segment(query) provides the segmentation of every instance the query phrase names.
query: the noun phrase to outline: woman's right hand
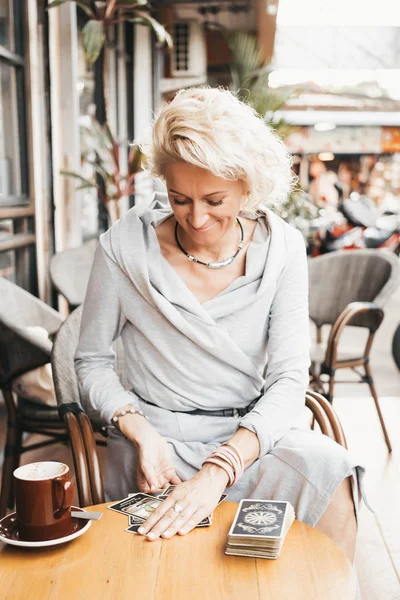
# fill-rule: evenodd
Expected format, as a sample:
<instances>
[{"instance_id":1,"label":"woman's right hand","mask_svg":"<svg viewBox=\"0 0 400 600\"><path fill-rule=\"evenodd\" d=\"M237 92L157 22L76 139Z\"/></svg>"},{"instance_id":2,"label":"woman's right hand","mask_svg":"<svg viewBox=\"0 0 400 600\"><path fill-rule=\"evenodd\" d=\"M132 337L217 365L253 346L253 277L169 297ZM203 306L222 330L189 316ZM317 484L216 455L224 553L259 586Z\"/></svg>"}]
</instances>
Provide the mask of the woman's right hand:
<instances>
[{"instance_id":1,"label":"woman's right hand","mask_svg":"<svg viewBox=\"0 0 400 600\"><path fill-rule=\"evenodd\" d=\"M119 420L120 431L136 446L138 454L137 469L136 477L138 489L144 493L153 493L169 484L177 485L182 482L177 475L170 454L167 442L144 417L137 414L128 414Z\"/></svg>"}]
</instances>

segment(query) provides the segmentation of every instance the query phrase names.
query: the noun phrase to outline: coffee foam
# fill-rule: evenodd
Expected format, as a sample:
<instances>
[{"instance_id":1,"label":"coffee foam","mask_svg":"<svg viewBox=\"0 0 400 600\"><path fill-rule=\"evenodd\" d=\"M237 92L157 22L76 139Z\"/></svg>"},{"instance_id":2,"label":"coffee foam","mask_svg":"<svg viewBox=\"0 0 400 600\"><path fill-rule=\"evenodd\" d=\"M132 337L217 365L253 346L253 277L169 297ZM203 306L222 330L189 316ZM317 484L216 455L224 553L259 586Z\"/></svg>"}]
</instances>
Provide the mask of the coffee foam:
<instances>
[{"instance_id":1,"label":"coffee foam","mask_svg":"<svg viewBox=\"0 0 400 600\"><path fill-rule=\"evenodd\" d=\"M61 475L68 471L68 466L62 463L51 461L45 461L41 462L32 463L20 467L14 471L14 477L23 480L44 480L53 478Z\"/></svg>"}]
</instances>

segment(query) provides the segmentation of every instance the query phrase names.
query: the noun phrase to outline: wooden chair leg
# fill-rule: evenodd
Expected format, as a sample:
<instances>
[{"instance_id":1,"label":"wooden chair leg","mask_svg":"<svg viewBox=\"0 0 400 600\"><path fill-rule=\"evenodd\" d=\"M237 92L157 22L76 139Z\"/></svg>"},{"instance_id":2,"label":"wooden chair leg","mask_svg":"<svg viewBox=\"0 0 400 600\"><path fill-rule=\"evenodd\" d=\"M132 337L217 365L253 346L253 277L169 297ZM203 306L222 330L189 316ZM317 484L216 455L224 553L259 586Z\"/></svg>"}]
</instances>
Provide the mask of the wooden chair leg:
<instances>
[{"instance_id":1,"label":"wooden chair leg","mask_svg":"<svg viewBox=\"0 0 400 600\"><path fill-rule=\"evenodd\" d=\"M8 423L7 430L7 434L4 455L4 460L2 472L2 479L0 499L0 519L6 514L8 508L13 508L14 504L14 496L13 473L15 469L18 465L21 451L21 445L22 433L17 423Z\"/></svg>"},{"instance_id":2,"label":"wooden chair leg","mask_svg":"<svg viewBox=\"0 0 400 600\"><path fill-rule=\"evenodd\" d=\"M335 375L335 371L334 371L330 374L329 379L328 392L325 396L328 401L332 404L334 395Z\"/></svg>"},{"instance_id":3,"label":"wooden chair leg","mask_svg":"<svg viewBox=\"0 0 400 600\"><path fill-rule=\"evenodd\" d=\"M390 453L392 452L392 448L388 433L386 427L380 405L377 393L374 384L370 367L368 363L365 363L366 380L370 388L371 394L374 400L377 411L384 436L388 451Z\"/></svg>"},{"instance_id":4,"label":"wooden chair leg","mask_svg":"<svg viewBox=\"0 0 400 600\"><path fill-rule=\"evenodd\" d=\"M13 454L13 473L20 465L22 450L22 444L23 432L21 428L17 427L16 429L15 442ZM8 508L13 509L15 501L14 486L14 479L12 475L11 481L9 501Z\"/></svg>"}]
</instances>

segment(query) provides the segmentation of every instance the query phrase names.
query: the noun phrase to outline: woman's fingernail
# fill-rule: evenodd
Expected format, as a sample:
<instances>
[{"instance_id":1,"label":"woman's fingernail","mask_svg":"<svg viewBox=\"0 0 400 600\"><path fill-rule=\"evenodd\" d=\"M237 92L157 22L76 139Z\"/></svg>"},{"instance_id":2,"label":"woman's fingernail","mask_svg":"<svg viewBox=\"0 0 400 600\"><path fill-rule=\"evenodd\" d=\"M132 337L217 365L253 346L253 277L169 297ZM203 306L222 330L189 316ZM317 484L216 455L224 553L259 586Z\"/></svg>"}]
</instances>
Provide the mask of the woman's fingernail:
<instances>
[{"instance_id":1,"label":"woman's fingernail","mask_svg":"<svg viewBox=\"0 0 400 600\"><path fill-rule=\"evenodd\" d=\"M144 527L140 527L138 530L138 533L143 534L144 534L146 530L145 529Z\"/></svg>"},{"instance_id":2,"label":"woman's fingernail","mask_svg":"<svg viewBox=\"0 0 400 600\"><path fill-rule=\"evenodd\" d=\"M155 539L156 539L156 535L152 532L151 532L147 534L148 539L152 540Z\"/></svg>"},{"instance_id":3,"label":"woman's fingernail","mask_svg":"<svg viewBox=\"0 0 400 600\"><path fill-rule=\"evenodd\" d=\"M171 533L168 529L167 532L166 530L163 534L163 537L170 537Z\"/></svg>"}]
</instances>

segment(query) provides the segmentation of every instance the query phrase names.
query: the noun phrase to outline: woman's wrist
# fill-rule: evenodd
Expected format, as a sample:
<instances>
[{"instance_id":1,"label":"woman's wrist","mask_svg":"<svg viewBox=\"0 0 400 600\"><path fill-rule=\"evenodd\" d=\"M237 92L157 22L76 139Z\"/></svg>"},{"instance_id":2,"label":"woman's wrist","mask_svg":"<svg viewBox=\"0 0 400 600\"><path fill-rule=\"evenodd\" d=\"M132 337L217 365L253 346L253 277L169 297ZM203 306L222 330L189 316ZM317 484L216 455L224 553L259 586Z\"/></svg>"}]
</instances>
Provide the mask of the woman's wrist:
<instances>
[{"instance_id":1,"label":"woman's wrist","mask_svg":"<svg viewBox=\"0 0 400 600\"><path fill-rule=\"evenodd\" d=\"M229 477L225 470L221 467L215 464L210 463L206 463L201 467L200 472L207 476L214 481L218 479L225 490L229 482Z\"/></svg>"},{"instance_id":2,"label":"woman's wrist","mask_svg":"<svg viewBox=\"0 0 400 600\"><path fill-rule=\"evenodd\" d=\"M129 439L139 447L144 441L148 432L149 425L146 419L142 416L137 413L133 414L128 414L120 418L119 423L119 429L123 435Z\"/></svg>"},{"instance_id":3,"label":"woman's wrist","mask_svg":"<svg viewBox=\"0 0 400 600\"><path fill-rule=\"evenodd\" d=\"M247 469L253 462L259 458L260 452L260 443L257 434L243 427L239 427L233 437L229 440L235 447L243 458L244 465L244 469Z\"/></svg>"},{"instance_id":4,"label":"woman's wrist","mask_svg":"<svg viewBox=\"0 0 400 600\"><path fill-rule=\"evenodd\" d=\"M114 414L111 420L124 436L134 443L137 447L141 447L145 441L149 436L149 431L154 429L149 423L147 419L141 411L136 411L134 406L130 404L118 409Z\"/></svg>"}]
</instances>

